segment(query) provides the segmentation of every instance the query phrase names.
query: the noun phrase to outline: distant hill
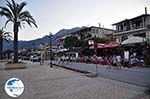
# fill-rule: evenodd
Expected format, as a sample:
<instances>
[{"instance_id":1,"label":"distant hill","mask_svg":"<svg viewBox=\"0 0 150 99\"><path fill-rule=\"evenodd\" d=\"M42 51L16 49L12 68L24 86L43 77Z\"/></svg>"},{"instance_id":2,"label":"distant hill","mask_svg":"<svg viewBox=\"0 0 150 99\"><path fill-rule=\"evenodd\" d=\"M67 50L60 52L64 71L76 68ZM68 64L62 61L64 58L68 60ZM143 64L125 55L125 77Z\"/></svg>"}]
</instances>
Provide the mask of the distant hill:
<instances>
[{"instance_id":1,"label":"distant hill","mask_svg":"<svg viewBox=\"0 0 150 99\"><path fill-rule=\"evenodd\" d=\"M49 40L48 35L45 35L44 37L33 40L27 41L21 41L23 40L19 41L19 48L32 48L37 47L42 43L49 43ZM68 29L63 29L59 31L54 35L53 34L52 43L57 43L58 42L57 39L58 38L71 33L77 31L81 29L82 28L77 27L76 28ZM13 50L13 41L8 42L10 43L4 42L4 50Z\"/></svg>"}]
</instances>

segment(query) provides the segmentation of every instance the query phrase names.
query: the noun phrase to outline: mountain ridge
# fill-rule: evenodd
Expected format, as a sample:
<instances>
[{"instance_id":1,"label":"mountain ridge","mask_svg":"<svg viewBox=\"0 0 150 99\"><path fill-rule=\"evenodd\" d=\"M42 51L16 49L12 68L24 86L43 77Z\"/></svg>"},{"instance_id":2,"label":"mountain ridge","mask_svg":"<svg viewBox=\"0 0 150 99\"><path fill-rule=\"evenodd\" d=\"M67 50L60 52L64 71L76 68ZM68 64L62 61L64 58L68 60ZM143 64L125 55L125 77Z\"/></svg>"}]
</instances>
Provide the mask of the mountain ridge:
<instances>
[{"instance_id":1,"label":"mountain ridge","mask_svg":"<svg viewBox=\"0 0 150 99\"><path fill-rule=\"evenodd\" d=\"M19 49L26 48L37 48L40 44L45 43L49 43L49 39L48 35L47 35L43 36L43 37L31 40L26 40L28 41L24 40L19 40L18 43L18 47ZM52 43L55 44L58 42L57 39L57 38L62 37L65 35L69 34L76 31L80 30L82 28L76 27L75 28L67 29L62 29L58 31L58 32L53 35L52 39ZM5 50L13 50L13 40L11 40L11 42L10 40L8 44L6 41L4 41L3 48Z\"/></svg>"}]
</instances>

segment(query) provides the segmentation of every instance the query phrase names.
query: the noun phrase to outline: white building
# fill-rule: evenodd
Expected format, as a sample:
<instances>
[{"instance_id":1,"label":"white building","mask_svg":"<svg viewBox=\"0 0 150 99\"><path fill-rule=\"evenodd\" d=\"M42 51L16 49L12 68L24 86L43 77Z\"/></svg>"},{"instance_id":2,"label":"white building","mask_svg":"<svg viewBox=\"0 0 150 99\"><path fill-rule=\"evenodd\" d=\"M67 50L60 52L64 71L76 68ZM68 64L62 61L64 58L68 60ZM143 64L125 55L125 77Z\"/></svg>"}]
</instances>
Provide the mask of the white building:
<instances>
[{"instance_id":1,"label":"white building","mask_svg":"<svg viewBox=\"0 0 150 99\"><path fill-rule=\"evenodd\" d=\"M147 14L143 14L141 15L130 19L126 19L122 21L118 22L112 25L115 26L116 30L116 33L115 31L114 36L118 42L121 42L129 38L134 36L138 37L142 37L148 39L146 40L150 40L150 15L146 13Z\"/></svg>"}]
</instances>

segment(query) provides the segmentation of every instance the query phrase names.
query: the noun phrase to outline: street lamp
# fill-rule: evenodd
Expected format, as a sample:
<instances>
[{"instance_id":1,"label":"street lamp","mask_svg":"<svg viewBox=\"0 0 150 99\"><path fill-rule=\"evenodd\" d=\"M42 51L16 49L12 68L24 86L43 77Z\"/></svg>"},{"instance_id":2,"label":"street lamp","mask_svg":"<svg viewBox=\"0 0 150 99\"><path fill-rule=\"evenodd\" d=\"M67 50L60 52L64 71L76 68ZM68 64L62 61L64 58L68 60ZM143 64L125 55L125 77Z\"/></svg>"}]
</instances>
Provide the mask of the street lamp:
<instances>
[{"instance_id":1,"label":"street lamp","mask_svg":"<svg viewBox=\"0 0 150 99\"><path fill-rule=\"evenodd\" d=\"M95 55L97 56L97 51L98 45L95 41L94 43L94 40L89 40L88 43L89 45L93 45L94 47ZM96 76L98 76L98 72L97 63L97 58L96 59Z\"/></svg>"},{"instance_id":2,"label":"street lamp","mask_svg":"<svg viewBox=\"0 0 150 99\"><path fill-rule=\"evenodd\" d=\"M50 53L50 67L52 68L53 67L52 62L52 33L50 31L49 35L50 43L49 41L50 45L49 49Z\"/></svg>"}]
</instances>

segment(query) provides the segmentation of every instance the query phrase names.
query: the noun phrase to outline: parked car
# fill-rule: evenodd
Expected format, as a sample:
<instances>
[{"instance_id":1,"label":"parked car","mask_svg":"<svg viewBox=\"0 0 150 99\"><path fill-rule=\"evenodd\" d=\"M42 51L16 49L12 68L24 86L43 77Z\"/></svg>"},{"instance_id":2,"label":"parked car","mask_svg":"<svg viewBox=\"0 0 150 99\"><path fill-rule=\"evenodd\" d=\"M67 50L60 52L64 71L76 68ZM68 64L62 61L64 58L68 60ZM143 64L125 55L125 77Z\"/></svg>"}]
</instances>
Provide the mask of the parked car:
<instances>
[{"instance_id":1,"label":"parked car","mask_svg":"<svg viewBox=\"0 0 150 99\"><path fill-rule=\"evenodd\" d=\"M35 62L39 62L40 61L40 57L36 55L31 55L30 57L30 61Z\"/></svg>"}]
</instances>

